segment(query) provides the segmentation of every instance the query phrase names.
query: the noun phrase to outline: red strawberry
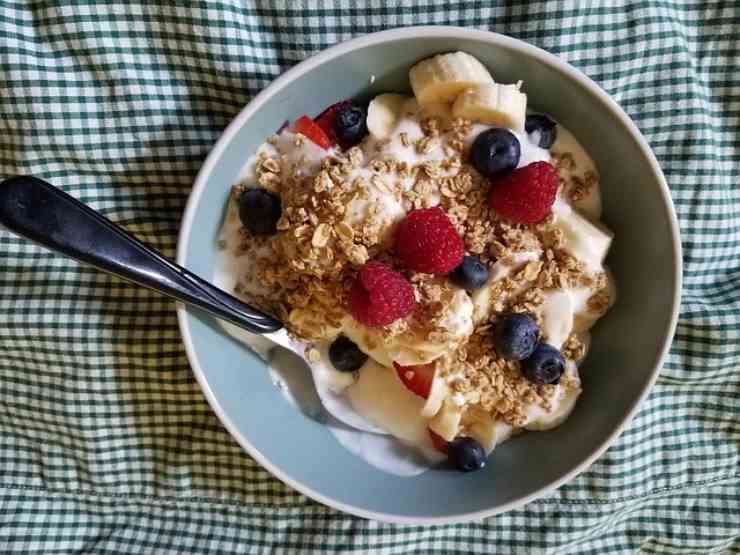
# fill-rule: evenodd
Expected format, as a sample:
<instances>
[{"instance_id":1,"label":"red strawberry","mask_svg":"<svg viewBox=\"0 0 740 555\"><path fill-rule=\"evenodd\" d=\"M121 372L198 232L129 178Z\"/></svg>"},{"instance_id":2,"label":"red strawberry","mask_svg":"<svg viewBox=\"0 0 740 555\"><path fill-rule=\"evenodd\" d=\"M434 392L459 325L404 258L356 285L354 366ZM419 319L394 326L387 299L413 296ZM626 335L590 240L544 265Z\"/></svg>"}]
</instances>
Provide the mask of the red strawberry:
<instances>
[{"instance_id":1,"label":"red strawberry","mask_svg":"<svg viewBox=\"0 0 740 555\"><path fill-rule=\"evenodd\" d=\"M394 252L398 258L407 268L420 272L434 274L447 274L459 265L462 261L464 253L464 244L449 218L442 208L438 207L412 210L399 224L395 236Z\"/></svg>"},{"instance_id":2,"label":"red strawberry","mask_svg":"<svg viewBox=\"0 0 740 555\"><path fill-rule=\"evenodd\" d=\"M332 147L332 143L320 126L317 125L312 119L305 115L299 118L293 123L292 128L293 132L302 134L318 146L326 150L330 149Z\"/></svg>"},{"instance_id":3,"label":"red strawberry","mask_svg":"<svg viewBox=\"0 0 740 555\"><path fill-rule=\"evenodd\" d=\"M435 372L435 366L433 362L421 365L406 366L402 366L394 362L394 366L398 376L406 388L422 398L428 398L431 388Z\"/></svg>"},{"instance_id":4,"label":"red strawberry","mask_svg":"<svg viewBox=\"0 0 740 555\"><path fill-rule=\"evenodd\" d=\"M559 181L557 170L549 162L535 162L521 168L514 170L503 177L492 180L489 195L490 206L499 214L517 223L532 224L542 221L550 212L556 197Z\"/></svg>"},{"instance_id":5,"label":"red strawberry","mask_svg":"<svg viewBox=\"0 0 740 555\"><path fill-rule=\"evenodd\" d=\"M444 454L448 454L449 448L449 443L443 438L430 429L428 429L432 444L435 449L440 452Z\"/></svg>"},{"instance_id":6,"label":"red strawberry","mask_svg":"<svg viewBox=\"0 0 740 555\"><path fill-rule=\"evenodd\" d=\"M321 128L333 144L337 144L338 140L337 138L335 125L337 112L347 106L352 104L352 100L345 100L332 105L321 113L315 120L316 124Z\"/></svg>"},{"instance_id":7,"label":"red strawberry","mask_svg":"<svg viewBox=\"0 0 740 555\"><path fill-rule=\"evenodd\" d=\"M349 311L356 320L370 327L384 326L406 316L412 312L416 306L416 302L413 288L405 277L385 264L375 261L369 261L362 267L349 293Z\"/></svg>"}]
</instances>

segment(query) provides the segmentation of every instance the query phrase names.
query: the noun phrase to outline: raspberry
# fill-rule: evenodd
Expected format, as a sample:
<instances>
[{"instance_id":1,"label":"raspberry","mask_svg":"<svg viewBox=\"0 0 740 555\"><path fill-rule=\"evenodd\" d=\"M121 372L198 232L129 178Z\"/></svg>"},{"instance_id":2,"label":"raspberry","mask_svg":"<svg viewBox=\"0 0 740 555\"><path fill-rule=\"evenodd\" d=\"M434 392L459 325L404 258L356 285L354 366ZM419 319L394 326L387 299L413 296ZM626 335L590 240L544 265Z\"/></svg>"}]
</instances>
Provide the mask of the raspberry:
<instances>
[{"instance_id":1,"label":"raspberry","mask_svg":"<svg viewBox=\"0 0 740 555\"><path fill-rule=\"evenodd\" d=\"M464 244L445 212L439 207L412 210L399 224L395 237L394 251L397 257L407 268L420 272L434 274L447 274L459 265L462 261L464 253Z\"/></svg>"},{"instance_id":2,"label":"raspberry","mask_svg":"<svg viewBox=\"0 0 740 555\"><path fill-rule=\"evenodd\" d=\"M404 276L382 263L375 261L370 261L363 266L349 292L349 310L356 320L370 327L384 326L410 314L414 310L416 303L413 288Z\"/></svg>"},{"instance_id":3,"label":"raspberry","mask_svg":"<svg viewBox=\"0 0 740 555\"><path fill-rule=\"evenodd\" d=\"M492 181L489 196L490 205L497 213L518 223L531 224L542 221L549 213L556 197L559 181L556 169L549 162L535 162L515 170L503 177Z\"/></svg>"}]
</instances>

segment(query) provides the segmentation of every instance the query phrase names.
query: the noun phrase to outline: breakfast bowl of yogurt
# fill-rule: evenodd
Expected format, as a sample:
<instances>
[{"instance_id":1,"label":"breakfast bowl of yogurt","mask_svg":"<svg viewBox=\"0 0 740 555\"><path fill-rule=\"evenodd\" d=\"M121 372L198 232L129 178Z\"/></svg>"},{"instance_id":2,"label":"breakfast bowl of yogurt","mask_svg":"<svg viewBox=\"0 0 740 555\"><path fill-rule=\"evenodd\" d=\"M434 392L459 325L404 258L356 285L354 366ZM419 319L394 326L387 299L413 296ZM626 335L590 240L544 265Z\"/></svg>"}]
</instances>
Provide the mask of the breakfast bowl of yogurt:
<instances>
[{"instance_id":1,"label":"breakfast bowl of yogurt","mask_svg":"<svg viewBox=\"0 0 740 555\"><path fill-rule=\"evenodd\" d=\"M338 45L294 67L257 96L229 126L202 167L188 204L179 241L178 262L285 324L277 337L260 337L180 307L179 318L189 359L210 404L239 444L274 475L315 500L360 516L395 522L453 522L483 518L539 498L587 468L618 436L653 383L674 331L680 287L680 242L668 188L652 153L633 123L601 89L571 67L535 47L494 33L439 27L382 32Z\"/></svg>"}]
</instances>

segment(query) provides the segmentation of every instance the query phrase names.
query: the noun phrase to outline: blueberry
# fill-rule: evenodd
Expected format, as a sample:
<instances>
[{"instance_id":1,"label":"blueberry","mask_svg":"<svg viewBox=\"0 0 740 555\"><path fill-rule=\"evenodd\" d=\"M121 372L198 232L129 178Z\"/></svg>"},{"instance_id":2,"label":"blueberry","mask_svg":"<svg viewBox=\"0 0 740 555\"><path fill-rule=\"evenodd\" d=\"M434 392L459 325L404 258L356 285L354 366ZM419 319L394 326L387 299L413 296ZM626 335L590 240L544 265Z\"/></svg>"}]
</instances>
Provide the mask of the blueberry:
<instances>
[{"instance_id":1,"label":"blueberry","mask_svg":"<svg viewBox=\"0 0 740 555\"><path fill-rule=\"evenodd\" d=\"M526 116L525 127L527 134L538 133L536 144L542 148L549 149L553 144L557 136L557 124L545 115L537 114Z\"/></svg>"},{"instance_id":2,"label":"blueberry","mask_svg":"<svg viewBox=\"0 0 740 555\"><path fill-rule=\"evenodd\" d=\"M368 360L368 355L362 352L355 343L345 336L341 335L331 345L329 349L329 357L331 362L338 371L345 372L353 372L359 369Z\"/></svg>"},{"instance_id":3,"label":"blueberry","mask_svg":"<svg viewBox=\"0 0 740 555\"><path fill-rule=\"evenodd\" d=\"M470 256L464 256L462 263L454 269L449 276L451 281L456 285L467 290L473 290L478 289L483 286L487 282L489 275L488 267L480 261L478 257Z\"/></svg>"},{"instance_id":4,"label":"blueberry","mask_svg":"<svg viewBox=\"0 0 740 555\"><path fill-rule=\"evenodd\" d=\"M520 160L521 148L519 141L514 134L505 129L497 128L491 128L479 134L473 143L470 154L472 165L483 175L487 177L494 177L516 168Z\"/></svg>"},{"instance_id":5,"label":"blueberry","mask_svg":"<svg viewBox=\"0 0 740 555\"><path fill-rule=\"evenodd\" d=\"M367 134L367 123L366 125L367 114L365 109L357 103L353 102L343 107L337 112L335 122L335 131L338 138L344 146L352 146L358 144Z\"/></svg>"},{"instance_id":6,"label":"blueberry","mask_svg":"<svg viewBox=\"0 0 740 555\"><path fill-rule=\"evenodd\" d=\"M239 217L243 225L252 233L256 235L268 235L276 232L276 225L281 215L282 207L281 200L279 196L262 188L255 188L244 191L239 198Z\"/></svg>"},{"instance_id":7,"label":"blueberry","mask_svg":"<svg viewBox=\"0 0 740 555\"><path fill-rule=\"evenodd\" d=\"M459 470L466 472L478 470L485 466L486 458L486 454L482 446L474 439L467 437L461 437L452 441L449 445L448 457Z\"/></svg>"},{"instance_id":8,"label":"blueberry","mask_svg":"<svg viewBox=\"0 0 740 555\"><path fill-rule=\"evenodd\" d=\"M559 350L545 343L540 343L529 357L522 361L521 366L522 372L527 379L536 384L558 384L565 368L565 360Z\"/></svg>"},{"instance_id":9,"label":"blueberry","mask_svg":"<svg viewBox=\"0 0 740 555\"><path fill-rule=\"evenodd\" d=\"M507 316L503 316L500 321L496 324L494 331L494 344L499 355L506 360L523 360L530 356L536 348L540 331L538 326L532 318L523 314L512 314Z\"/></svg>"}]
</instances>

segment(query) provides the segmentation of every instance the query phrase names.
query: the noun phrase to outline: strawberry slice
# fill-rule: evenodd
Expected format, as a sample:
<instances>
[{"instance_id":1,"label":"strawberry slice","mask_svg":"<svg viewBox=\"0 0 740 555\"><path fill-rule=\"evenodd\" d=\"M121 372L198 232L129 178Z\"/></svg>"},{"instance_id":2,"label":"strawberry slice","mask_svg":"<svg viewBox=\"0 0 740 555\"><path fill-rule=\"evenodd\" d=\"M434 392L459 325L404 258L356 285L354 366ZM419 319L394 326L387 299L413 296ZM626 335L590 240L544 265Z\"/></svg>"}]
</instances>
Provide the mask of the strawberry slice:
<instances>
[{"instance_id":1,"label":"strawberry slice","mask_svg":"<svg viewBox=\"0 0 740 555\"><path fill-rule=\"evenodd\" d=\"M302 134L318 146L326 150L330 149L332 146L332 142L319 125L306 115L303 115L294 122L292 126L293 132Z\"/></svg>"},{"instance_id":2,"label":"strawberry slice","mask_svg":"<svg viewBox=\"0 0 740 555\"><path fill-rule=\"evenodd\" d=\"M394 362L394 366L398 376L406 388L422 398L428 398L431 388L435 371L435 366L433 362L421 365L406 366L402 366Z\"/></svg>"},{"instance_id":3,"label":"strawberry slice","mask_svg":"<svg viewBox=\"0 0 740 555\"><path fill-rule=\"evenodd\" d=\"M315 122L324 132L332 143L332 144L336 144L338 141L336 134L335 125L337 113L345 107L352 104L352 100L343 100L345 101L338 102L330 106L315 118Z\"/></svg>"},{"instance_id":4,"label":"strawberry slice","mask_svg":"<svg viewBox=\"0 0 740 555\"><path fill-rule=\"evenodd\" d=\"M449 448L449 443L443 438L430 429L428 430L434 449L444 454L448 454Z\"/></svg>"}]
</instances>

